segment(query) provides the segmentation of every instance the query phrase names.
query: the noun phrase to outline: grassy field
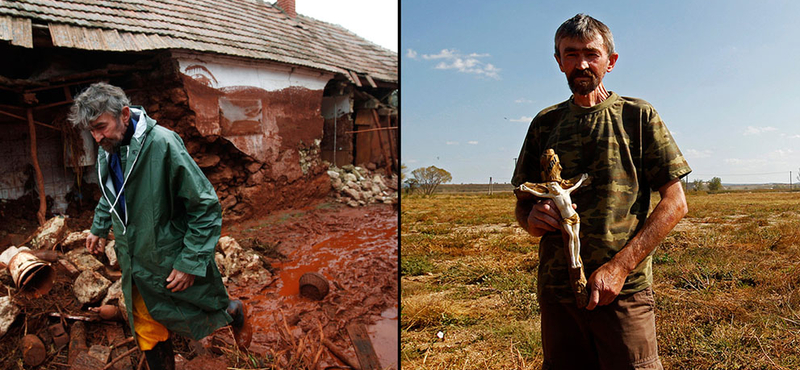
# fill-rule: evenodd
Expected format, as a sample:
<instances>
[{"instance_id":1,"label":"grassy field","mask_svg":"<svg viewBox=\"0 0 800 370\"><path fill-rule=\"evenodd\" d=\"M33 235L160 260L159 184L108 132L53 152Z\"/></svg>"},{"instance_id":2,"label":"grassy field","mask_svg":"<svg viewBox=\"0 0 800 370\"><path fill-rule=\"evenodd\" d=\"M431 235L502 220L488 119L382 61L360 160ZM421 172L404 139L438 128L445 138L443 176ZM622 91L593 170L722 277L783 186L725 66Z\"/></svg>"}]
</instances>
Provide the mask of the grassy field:
<instances>
[{"instance_id":1,"label":"grassy field","mask_svg":"<svg viewBox=\"0 0 800 370\"><path fill-rule=\"evenodd\" d=\"M688 194L689 213L654 252L654 271L658 342L663 365L668 369L800 369L800 193L759 192L755 193ZM514 195L506 193L493 195L438 195L431 197L403 196L401 214L401 359L402 369L537 369L541 367L541 349L538 307L535 294L538 239L529 236L517 226L513 217Z\"/></svg>"}]
</instances>

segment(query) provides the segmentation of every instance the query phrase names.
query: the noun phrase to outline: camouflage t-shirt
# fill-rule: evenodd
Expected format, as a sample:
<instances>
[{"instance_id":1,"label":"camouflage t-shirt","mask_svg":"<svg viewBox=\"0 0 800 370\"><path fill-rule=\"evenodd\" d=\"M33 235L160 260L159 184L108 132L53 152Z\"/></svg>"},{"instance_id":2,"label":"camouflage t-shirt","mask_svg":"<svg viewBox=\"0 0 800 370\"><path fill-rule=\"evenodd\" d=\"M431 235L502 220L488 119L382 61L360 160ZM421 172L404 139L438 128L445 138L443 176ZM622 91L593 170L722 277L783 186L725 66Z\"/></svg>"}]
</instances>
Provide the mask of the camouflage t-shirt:
<instances>
[{"instance_id":1,"label":"camouflage t-shirt","mask_svg":"<svg viewBox=\"0 0 800 370\"><path fill-rule=\"evenodd\" d=\"M599 104L589 108L577 106L569 100L541 111L532 121L520 154L512 181L515 187L524 182L542 183L540 157L546 149L552 148L561 160L562 178L566 179L588 172L591 182L570 194L580 216L581 255L587 278L599 267L621 250L643 225L649 210L651 193L672 180L689 174L691 170L666 127L653 107L644 100L619 96L612 92L608 98ZM541 238L539 250L540 263L538 277L538 291L541 299L574 302L574 296L569 285L568 264L560 232L549 232ZM643 290L652 284L652 256L647 256L628 276L620 294L629 294Z\"/></svg>"}]
</instances>

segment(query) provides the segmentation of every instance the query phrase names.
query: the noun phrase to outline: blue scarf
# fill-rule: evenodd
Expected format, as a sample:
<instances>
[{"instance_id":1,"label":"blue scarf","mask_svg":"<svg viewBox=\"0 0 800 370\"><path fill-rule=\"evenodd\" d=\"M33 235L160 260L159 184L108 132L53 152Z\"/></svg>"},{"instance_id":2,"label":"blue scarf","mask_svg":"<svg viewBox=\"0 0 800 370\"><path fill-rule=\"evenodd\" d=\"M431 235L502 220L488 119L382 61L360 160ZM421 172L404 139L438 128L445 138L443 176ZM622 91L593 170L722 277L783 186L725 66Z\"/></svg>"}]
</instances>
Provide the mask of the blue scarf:
<instances>
[{"instance_id":1,"label":"blue scarf","mask_svg":"<svg viewBox=\"0 0 800 370\"><path fill-rule=\"evenodd\" d=\"M119 205L118 211L121 221L124 222L126 210L126 203L123 186L124 182L124 173L121 164L119 149L110 154L109 163L112 180L119 197L118 205ZM137 122L131 115L130 123L127 128L126 133L121 143L121 146L129 144L134 132L135 132Z\"/></svg>"}]
</instances>

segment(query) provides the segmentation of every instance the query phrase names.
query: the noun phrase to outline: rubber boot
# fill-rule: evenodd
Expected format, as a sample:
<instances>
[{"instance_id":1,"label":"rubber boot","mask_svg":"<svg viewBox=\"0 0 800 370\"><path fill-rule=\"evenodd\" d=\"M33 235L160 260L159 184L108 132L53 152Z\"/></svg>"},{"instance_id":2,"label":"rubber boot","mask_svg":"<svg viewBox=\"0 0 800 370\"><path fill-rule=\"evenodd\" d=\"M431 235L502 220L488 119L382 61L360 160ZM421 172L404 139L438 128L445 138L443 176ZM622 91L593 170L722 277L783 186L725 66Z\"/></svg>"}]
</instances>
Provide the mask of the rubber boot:
<instances>
[{"instance_id":1,"label":"rubber boot","mask_svg":"<svg viewBox=\"0 0 800 370\"><path fill-rule=\"evenodd\" d=\"M227 309L227 313L234 319L230 324L233 331L235 341L238 348L243 350L248 348L251 342L252 336L252 331L245 307L242 301L238 300L231 300Z\"/></svg>"},{"instance_id":2,"label":"rubber boot","mask_svg":"<svg viewBox=\"0 0 800 370\"><path fill-rule=\"evenodd\" d=\"M148 365L150 370L175 370L175 365L173 345L171 339L166 339L168 340L156 344L151 350L144 351Z\"/></svg>"}]
</instances>

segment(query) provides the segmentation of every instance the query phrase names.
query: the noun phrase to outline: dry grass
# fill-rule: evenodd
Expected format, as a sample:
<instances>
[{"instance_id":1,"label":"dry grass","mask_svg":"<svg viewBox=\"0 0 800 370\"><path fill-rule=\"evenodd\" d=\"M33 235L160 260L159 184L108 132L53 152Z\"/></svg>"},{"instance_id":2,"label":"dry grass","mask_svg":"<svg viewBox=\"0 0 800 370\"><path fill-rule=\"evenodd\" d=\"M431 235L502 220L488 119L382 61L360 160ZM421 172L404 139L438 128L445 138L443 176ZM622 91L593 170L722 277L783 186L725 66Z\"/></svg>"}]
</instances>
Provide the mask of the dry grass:
<instances>
[{"instance_id":1,"label":"dry grass","mask_svg":"<svg viewBox=\"0 0 800 370\"><path fill-rule=\"evenodd\" d=\"M688 194L689 214L661 244L654 254L654 275L657 306L657 328L662 361L668 369L800 369L800 193L754 193ZM538 240L528 236L517 227L513 218L514 198L509 194L492 195L439 195L432 197L403 197L401 213L402 252L401 259L401 362L403 369L537 369L541 367L538 307L535 296Z\"/></svg>"}]
</instances>

